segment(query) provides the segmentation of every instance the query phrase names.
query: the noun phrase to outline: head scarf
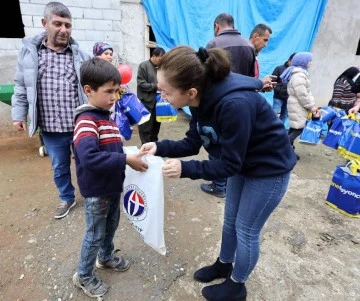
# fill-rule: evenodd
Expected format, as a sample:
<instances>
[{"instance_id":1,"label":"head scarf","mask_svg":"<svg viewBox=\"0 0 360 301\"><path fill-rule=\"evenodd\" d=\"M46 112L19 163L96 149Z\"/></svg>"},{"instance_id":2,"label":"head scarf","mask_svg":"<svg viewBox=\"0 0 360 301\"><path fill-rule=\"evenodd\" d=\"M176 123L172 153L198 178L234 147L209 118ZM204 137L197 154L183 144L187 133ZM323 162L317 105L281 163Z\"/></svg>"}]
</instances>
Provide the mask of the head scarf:
<instances>
[{"instance_id":1,"label":"head scarf","mask_svg":"<svg viewBox=\"0 0 360 301\"><path fill-rule=\"evenodd\" d=\"M360 71L358 67L351 67L347 69L337 78L337 80L343 77L347 78L348 80L352 80Z\"/></svg>"},{"instance_id":2,"label":"head scarf","mask_svg":"<svg viewBox=\"0 0 360 301\"><path fill-rule=\"evenodd\" d=\"M93 52L94 56L100 56L104 51L110 49L113 53L113 49L109 44L102 42L96 42L93 48Z\"/></svg>"},{"instance_id":3,"label":"head scarf","mask_svg":"<svg viewBox=\"0 0 360 301\"><path fill-rule=\"evenodd\" d=\"M308 52L300 52L296 54L295 54L291 62L291 66L290 66L286 69L284 71L280 76L281 79L283 83L287 83L290 79L292 74L293 69L296 67L301 68L307 71L309 62L312 61L312 53Z\"/></svg>"}]
</instances>

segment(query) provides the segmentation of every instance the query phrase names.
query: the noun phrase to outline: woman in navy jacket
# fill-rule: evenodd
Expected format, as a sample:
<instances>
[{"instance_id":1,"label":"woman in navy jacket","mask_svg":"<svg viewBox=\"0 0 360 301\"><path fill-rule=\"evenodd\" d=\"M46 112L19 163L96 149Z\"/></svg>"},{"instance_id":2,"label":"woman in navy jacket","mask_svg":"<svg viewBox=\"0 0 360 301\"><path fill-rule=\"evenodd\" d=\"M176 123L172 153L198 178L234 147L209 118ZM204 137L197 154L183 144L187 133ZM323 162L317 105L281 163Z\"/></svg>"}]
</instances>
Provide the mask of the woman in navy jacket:
<instances>
[{"instance_id":1,"label":"woman in navy jacket","mask_svg":"<svg viewBox=\"0 0 360 301\"><path fill-rule=\"evenodd\" d=\"M224 282L203 288L202 295L208 300L245 300L247 293L244 283L256 265L259 255L260 232L267 219L280 202L287 189L291 171L296 163L296 158L283 125L266 100L257 91L263 89L263 84L260 80L230 72L230 61L226 51L216 48L206 50L201 47L197 53L191 47L179 46L165 54L158 67L157 77L162 96L176 108L188 106L192 109L192 118L185 138L179 141L166 140L144 144L141 149L162 157L177 158L198 154L202 146L216 159L201 161L191 160L167 159L164 164L163 175L170 178L184 178L212 180L219 178L228 178L220 255L214 264L200 269L194 273L194 279L203 282L210 282L218 278L227 278Z\"/></svg>"}]
</instances>

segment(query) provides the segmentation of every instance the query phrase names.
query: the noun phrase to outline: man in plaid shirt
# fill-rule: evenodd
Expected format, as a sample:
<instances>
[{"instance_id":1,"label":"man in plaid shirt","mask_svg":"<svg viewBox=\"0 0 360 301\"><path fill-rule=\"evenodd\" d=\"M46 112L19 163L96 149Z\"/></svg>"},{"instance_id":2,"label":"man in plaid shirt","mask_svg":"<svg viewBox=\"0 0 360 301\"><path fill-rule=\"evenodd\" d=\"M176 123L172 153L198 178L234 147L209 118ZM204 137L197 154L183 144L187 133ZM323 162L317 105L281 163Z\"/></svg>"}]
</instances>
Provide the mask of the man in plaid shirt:
<instances>
[{"instance_id":1,"label":"man in plaid shirt","mask_svg":"<svg viewBox=\"0 0 360 301\"><path fill-rule=\"evenodd\" d=\"M71 153L74 125L74 112L76 107L88 101L79 83L81 63L90 59L90 55L82 50L71 36L72 28L72 17L68 8L60 2L49 2L45 7L42 23L45 32L30 38L24 38L22 47L19 53L16 71L14 93L12 97L12 115L13 125L18 131L28 130L31 138L40 127L47 154L51 157L55 183L59 191L60 203L56 209L55 218L64 218L76 203L75 198L75 190L71 180Z\"/></svg>"}]
</instances>

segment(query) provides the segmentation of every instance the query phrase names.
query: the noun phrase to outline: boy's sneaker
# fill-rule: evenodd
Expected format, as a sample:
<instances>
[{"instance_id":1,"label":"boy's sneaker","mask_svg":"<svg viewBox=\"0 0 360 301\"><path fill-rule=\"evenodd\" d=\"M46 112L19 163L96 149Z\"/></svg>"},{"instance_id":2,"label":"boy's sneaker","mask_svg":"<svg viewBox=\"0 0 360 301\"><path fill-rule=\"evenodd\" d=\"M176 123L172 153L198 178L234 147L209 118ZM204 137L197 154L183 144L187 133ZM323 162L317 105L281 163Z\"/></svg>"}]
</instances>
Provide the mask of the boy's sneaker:
<instances>
[{"instance_id":1,"label":"boy's sneaker","mask_svg":"<svg viewBox=\"0 0 360 301\"><path fill-rule=\"evenodd\" d=\"M85 294L89 296L89 297L96 298L101 297L108 291L109 287L108 285L103 282L98 278L94 274L94 276L89 278L83 279L80 278L77 272L73 275L73 282L75 286L83 290Z\"/></svg>"},{"instance_id":2,"label":"boy's sneaker","mask_svg":"<svg viewBox=\"0 0 360 301\"><path fill-rule=\"evenodd\" d=\"M69 202L63 201L62 200L58 206L57 206L54 218L59 219L64 217L69 214L70 209L76 205L76 201L74 200Z\"/></svg>"},{"instance_id":3,"label":"boy's sneaker","mask_svg":"<svg viewBox=\"0 0 360 301\"><path fill-rule=\"evenodd\" d=\"M105 261L101 261L97 255L95 266L100 269L109 269L120 272L123 272L129 269L130 265L131 265L130 262L122 257L113 255L112 259L109 260L104 262ZM121 251L118 249L116 250L115 250L113 254L118 253L116 252Z\"/></svg>"}]
</instances>

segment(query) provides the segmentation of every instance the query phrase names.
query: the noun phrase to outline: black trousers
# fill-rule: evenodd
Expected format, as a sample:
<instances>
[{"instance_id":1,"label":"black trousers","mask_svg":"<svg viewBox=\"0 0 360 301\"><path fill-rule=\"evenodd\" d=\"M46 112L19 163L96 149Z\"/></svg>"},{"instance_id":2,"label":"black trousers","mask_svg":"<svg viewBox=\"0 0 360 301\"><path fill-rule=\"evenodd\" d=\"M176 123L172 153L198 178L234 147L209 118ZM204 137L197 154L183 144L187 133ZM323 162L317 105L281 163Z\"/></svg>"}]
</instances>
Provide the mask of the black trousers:
<instances>
[{"instance_id":1,"label":"black trousers","mask_svg":"<svg viewBox=\"0 0 360 301\"><path fill-rule=\"evenodd\" d=\"M289 138L292 146L294 146L294 142L297 137L300 136L303 130L304 129L296 129L290 128L288 132Z\"/></svg>"},{"instance_id":2,"label":"black trousers","mask_svg":"<svg viewBox=\"0 0 360 301\"><path fill-rule=\"evenodd\" d=\"M146 122L138 126L139 133L140 139L142 144L149 142L154 142L158 141L158 135L160 131L160 129L161 123L156 121L156 109L155 105L152 109L148 107L146 107L151 114L150 119Z\"/></svg>"}]
</instances>

